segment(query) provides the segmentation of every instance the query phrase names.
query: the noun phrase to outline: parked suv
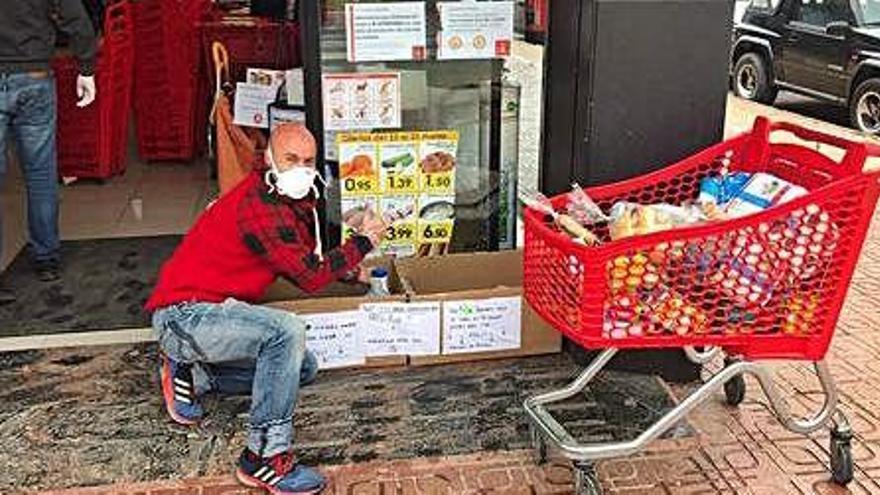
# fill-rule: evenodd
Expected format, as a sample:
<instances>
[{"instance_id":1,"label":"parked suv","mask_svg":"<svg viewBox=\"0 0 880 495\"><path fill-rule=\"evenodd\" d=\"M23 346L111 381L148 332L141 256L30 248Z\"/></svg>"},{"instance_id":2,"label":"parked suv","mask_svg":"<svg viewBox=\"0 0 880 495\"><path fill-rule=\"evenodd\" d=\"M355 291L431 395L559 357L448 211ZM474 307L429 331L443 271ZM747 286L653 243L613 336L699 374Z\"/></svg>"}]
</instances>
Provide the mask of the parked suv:
<instances>
[{"instance_id":1,"label":"parked suv","mask_svg":"<svg viewBox=\"0 0 880 495\"><path fill-rule=\"evenodd\" d=\"M741 21L735 25L732 55L732 83L734 92L740 97L769 104L774 101L779 90L784 89L847 106L853 126L870 134L880 134L880 0L752 0Z\"/></svg>"}]
</instances>

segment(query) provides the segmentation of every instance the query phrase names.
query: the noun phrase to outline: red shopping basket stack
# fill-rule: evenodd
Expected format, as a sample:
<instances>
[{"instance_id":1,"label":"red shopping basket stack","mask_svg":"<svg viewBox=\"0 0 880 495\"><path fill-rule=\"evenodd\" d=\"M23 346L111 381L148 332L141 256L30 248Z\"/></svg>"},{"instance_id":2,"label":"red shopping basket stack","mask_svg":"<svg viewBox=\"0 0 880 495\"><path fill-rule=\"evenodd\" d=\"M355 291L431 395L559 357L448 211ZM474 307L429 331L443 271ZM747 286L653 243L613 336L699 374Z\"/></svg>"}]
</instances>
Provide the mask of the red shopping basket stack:
<instances>
[{"instance_id":1,"label":"red shopping basket stack","mask_svg":"<svg viewBox=\"0 0 880 495\"><path fill-rule=\"evenodd\" d=\"M210 0L139 0L135 12L135 68L134 103L136 134L140 157L151 161L174 160L190 160L196 153L196 103L200 62L200 51L197 25L210 7Z\"/></svg>"},{"instance_id":2,"label":"red shopping basket stack","mask_svg":"<svg viewBox=\"0 0 880 495\"><path fill-rule=\"evenodd\" d=\"M67 177L94 178L104 179L122 173L125 167L128 125L132 80L133 50L133 28L131 4L128 0L120 0L107 6L104 21L104 35L100 44L96 68L97 99L89 107L77 108L76 80L79 72L76 60L70 56L57 57L52 64L56 76L58 125L58 160L60 175Z\"/></svg>"},{"instance_id":3,"label":"red shopping basket stack","mask_svg":"<svg viewBox=\"0 0 880 495\"><path fill-rule=\"evenodd\" d=\"M863 172L866 155L877 154L877 148L791 125L758 119L752 132L721 143L665 169L630 180L587 190L588 194L606 213L615 202L683 204L697 200L702 178L721 172L723 155L730 156L733 170L768 173L806 188L807 194L756 214L611 241L607 228L598 225L595 232L603 242L593 248L575 243L556 229L544 214L528 208L525 217L524 291L527 299L539 314L565 335L586 348L627 348L719 346L728 354L754 359L780 358L818 361L826 354L878 197L880 172ZM769 140L782 131L846 151L839 163L808 147ZM563 209L569 198L565 194L552 199L555 209Z\"/></svg>"}]
</instances>

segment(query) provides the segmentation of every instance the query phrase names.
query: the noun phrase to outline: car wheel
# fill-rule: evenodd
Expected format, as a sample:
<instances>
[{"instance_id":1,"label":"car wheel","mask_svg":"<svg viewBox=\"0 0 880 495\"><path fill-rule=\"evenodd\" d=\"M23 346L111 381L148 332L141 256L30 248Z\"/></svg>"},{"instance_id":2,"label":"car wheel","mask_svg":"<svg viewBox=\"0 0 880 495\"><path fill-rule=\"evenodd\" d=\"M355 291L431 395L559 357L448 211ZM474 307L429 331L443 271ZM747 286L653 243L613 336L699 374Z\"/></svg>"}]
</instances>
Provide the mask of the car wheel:
<instances>
[{"instance_id":1,"label":"car wheel","mask_svg":"<svg viewBox=\"0 0 880 495\"><path fill-rule=\"evenodd\" d=\"M850 101L850 118L853 126L864 132L877 135L880 134L880 78L872 78L861 83L856 89Z\"/></svg>"},{"instance_id":2,"label":"car wheel","mask_svg":"<svg viewBox=\"0 0 880 495\"><path fill-rule=\"evenodd\" d=\"M755 53L746 53L738 59L734 69L733 80L733 88L736 95L742 98L766 104L772 104L776 97L777 89L771 82L768 68L764 58Z\"/></svg>"}]
</instances>

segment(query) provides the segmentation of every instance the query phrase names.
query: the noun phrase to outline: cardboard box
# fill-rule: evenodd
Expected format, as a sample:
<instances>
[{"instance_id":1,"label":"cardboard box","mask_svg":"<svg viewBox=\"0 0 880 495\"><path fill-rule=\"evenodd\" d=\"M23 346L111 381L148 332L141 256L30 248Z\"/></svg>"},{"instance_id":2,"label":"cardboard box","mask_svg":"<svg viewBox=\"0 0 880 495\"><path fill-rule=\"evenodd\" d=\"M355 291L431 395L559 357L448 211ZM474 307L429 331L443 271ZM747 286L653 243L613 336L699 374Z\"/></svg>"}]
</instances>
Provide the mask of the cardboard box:
<instances>
[{"instance_id":1,"label":"cardboard box","mask_svg":"<svg viewBox=\"0 0 880 495\"><path fill-rule=\"evenodd\" d=\"M407 296L403 292L395 273L393 264L389 258L375 258L365 262L366 267L382 266L387 268L389 272L389 289L394 295L383 298L367 297L368 287L362 284L355 284L336 282L331 284L317 294L310 294L306 293L286 280L280 279L271 286L264 300L268 306L300 314L328 313L355 310L359 309L361 304L373 302L403 302L407 300ZM408 356L389 356L385 357L367 357L365 367L405 366L408 362Z\"/></svg>"},{"instance_id":2,"label":"cardboard box","mask_svg":"<svg viewBox=\"0 0 880 495\"><path fill-rule=\"evenodd\" d=\"M503 297L522 296L522 251L490 252L457 254L428 258L413 258L397 260L395 266L399 283L413 301L423 301L476 300ZM426 365L555 353L561 350L561 334L551 327L536 314L523 299L521 319L521 345L519 349L461 354L430 356L415 356L410 358L410 365Z\"/></svg>"},{"instance_id":3,"label":"cardboard box","mask_svg":"<svg viewBox=\"0 0 880 495\"><path fill-rule=\"evenodd\" d=\"M393 295L379 299L366 296L366 286L334 283L317 295L306 294L288 282L277 282L266 298L269 306L301 314L325 313L356 310L364 303L470 300L482 300L503 297L522 297L522 251L503 251L501 252L467 253L425 258L410 258L392 261L380 258L368 262L369 267L380 265L389 268L389 286ZM366 367L418 365L427 365L556 353L561 351L561 335L546 323L523 300L521 316L521 344L519 349L432 356L396 356L367 358Z\"/></svg>"}]
</instances>

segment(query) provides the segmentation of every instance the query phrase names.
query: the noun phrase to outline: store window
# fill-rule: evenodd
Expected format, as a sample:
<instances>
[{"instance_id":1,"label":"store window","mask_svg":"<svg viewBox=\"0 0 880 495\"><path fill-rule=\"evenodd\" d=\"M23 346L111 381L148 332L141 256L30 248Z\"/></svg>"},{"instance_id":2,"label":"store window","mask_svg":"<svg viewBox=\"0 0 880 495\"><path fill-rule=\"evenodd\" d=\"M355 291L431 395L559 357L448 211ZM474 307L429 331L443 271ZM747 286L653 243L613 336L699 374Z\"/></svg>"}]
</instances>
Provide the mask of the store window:
<instances>
[{"instance_id":1,"label":"store window","mask_svg":"<svg viewBox=\"0 0 880 495\"><path fill-rule=\"evenodd\" d=\"M359 1L325 0L320 7L319 35L321 84L320 91L327 175L332 178L327 201L329 222L343 237L365 208L377 207L394 226L381 252L401 256L425 255L515 248L517 243L517 191L521 188L537 189L540 149L544 49L540 41L527 42L527 16L524 1Z\"/></svg>"}]
</instances>

